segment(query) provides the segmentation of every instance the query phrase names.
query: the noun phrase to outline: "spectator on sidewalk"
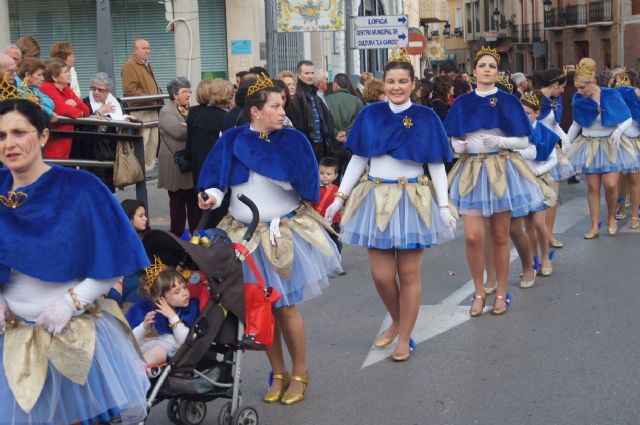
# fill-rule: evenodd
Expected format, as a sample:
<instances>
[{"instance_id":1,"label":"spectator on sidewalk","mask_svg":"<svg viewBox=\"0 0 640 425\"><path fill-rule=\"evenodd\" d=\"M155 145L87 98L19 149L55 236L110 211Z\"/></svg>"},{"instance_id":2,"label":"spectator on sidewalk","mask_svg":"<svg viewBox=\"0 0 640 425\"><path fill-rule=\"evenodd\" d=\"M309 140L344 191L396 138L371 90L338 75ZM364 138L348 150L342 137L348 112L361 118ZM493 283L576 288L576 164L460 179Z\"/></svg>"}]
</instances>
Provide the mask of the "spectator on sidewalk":
<instances>
[{"instance_id":1,"label":"spectator on sidewalk","mask_svg":"<svg viewBox=\"0 0 640 425\"><path fill-rule=\"evenodd\" d=\"M22 59L22 53L20 49L14 44L10 44L5 47L4 52L6 54L12 58L16 64L17 67L20 67L20 63Z\"/></svg>"},{"instance_id":2,"label":"spectator on sidewalk","mask_svg":"<svg viewBox=\"0 0 640 425\"><path fill-rule=\"evenodd\" d=\"M385 100L384 85L382 81L376 79L372 79L365 83L363 93L363 97L365 105L376 102Z\"/></svg>"},{"instance_id":3,"label":"spectator on sidewalk","mask_svg":"<svg viewBox=\"0 0 640 425\"><path fill-rule=\"evenodd\" d=\"M51 46L50 53L51 57L61 59L66 65L70 74L70 81L69 85L78 98L81 98L81 92L76 71L74 67L75 61L76 60L73 46L68 42L56 42Z\"/></svg>"},{"instance_id":4,"label":"spectator on sidewalk","mask_svg":"<svg viewBox=\"0 0 640 425\"><path fill-rule=\"evenodd\" d=\"M22 56L22 60L29 57L40 58L41 49L39 43L36 38L30 35L26 35L18 39L15 44L21 50Z\"/></svg>"},{"instance_id":5,"label":"spectator on sidewalk","mask_svg":"<svg viewBox=\"0 0 640 425\"><path fill-rule=\"evenodd\" d=\"M16 86L17 66L12 58L8 55L4 53L0 53L0 84L7 85Z\"/></svg>"},{"instance_id":6,"label":"spectator on sidewalk","mask_svg":"<svg viewBox=\"0 0 640 425\"><path fill-rule=\"evenodd\" d=\"M124 96L135 96L156 95L161 93L152 68L149 62L151 54L151 48L148 41L142 39L138 39L134 41L133 49L133 53L123 65L121 73ZM147 127L142 129L144 144L145 169L147 173L154 171L156 159L156 153L158 149L158 130L155 128ZM164 102L155 100L157 101L145 101L129 102L129 107L148 107L151 109L145 110L133 111L130 115L137 120L143 122L158 121L158 113L156 107Z\"/></svg>"},{"instance_id":7,"label":"spectator on sidewalk","mask_svg":"<svg viewBox=\"0 0 640 425\"><path fill-rule=\"evenodd\" d=\"M50 118L53 123L57 120L57 116L54 112L55 105L52 99L43 93L40 89L41 85L44 81L44 72L45 66L38 58L25 58L21 63L18 73L19 78L28 86L30 91L40 99L40 103L44 111Z\"/></svg>"},{"instance_id":8,"label":"spectator on sidewalk","mask_svg":"<svg viewBox=\"0 0 640 425\"><path fill-rule=\"evenodd\" d=\"M333 138L333 121L330 113L325 103L317 94L317 87L313 85L315 70L313 62L307 60L303 60L297 64L297 82L296 93L292 100L292 104L290 109L287 113L295 128L303 132L310 142L317 160L320 161L321 158L330 154Z\"/></svg>"},{"instance_id":9,"label":"spectator on sidewalk","mask_svg":"<svg viewBox=\"0 0 640 425\"><path fill-rule=\"evenodd\" d=\"M295 96L296 90L296 79L295 74L294 74L290 71L282 71L282 72L278 74L277 79L281 80L287 85L289 92L290 97L291 97Z\"/></svg>"},{"instance_id":10,"label":"spectator on sidewalk","mask_svg":"<svg viewBox=\"0 0 640 425\"><path fill-rule=\"evenodd\" d=\"M326 72L321 69L317 69L314 74L314 84L317 88L317 94L326 104L326 95L328 95L328 78Z\"/></svg>"}]
</instances>

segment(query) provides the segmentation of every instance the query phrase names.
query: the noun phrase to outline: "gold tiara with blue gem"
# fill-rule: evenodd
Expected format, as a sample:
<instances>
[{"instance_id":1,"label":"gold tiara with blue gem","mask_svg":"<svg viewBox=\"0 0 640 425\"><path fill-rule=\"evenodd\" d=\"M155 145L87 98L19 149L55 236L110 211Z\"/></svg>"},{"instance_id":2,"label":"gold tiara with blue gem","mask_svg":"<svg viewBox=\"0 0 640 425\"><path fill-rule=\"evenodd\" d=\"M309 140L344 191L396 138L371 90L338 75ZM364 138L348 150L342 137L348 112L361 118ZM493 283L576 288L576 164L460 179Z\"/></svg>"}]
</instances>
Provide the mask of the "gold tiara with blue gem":
<instances>
[{"instance_id":1,"label":"gold tiara with blue gem","mask_svg":"<svg viewBox=\"0 0 640 425\"><path fill-rule=\"evenodd\" d=\"M402 62L411 64L411 59L406 48L399 47L395 47L394 49L393 47L391 54L389 58L389 62Z\"/></svg>"},{"instance_id":2,"label":"gold tiara with blue gem","mask_svg":"<svg viewBox=\"0 0 640 425\"><path fill-rule=\"evenodd\" d=\"M524 93L521 97L521 102L525 102L534 107L534 109L539 110L540 108L540 102L534 91Z\"/></svg>"},{"instance_id":3,"label":"gold tiara with blue gem","mask_svg":"<svg viewBox=\"0 0 640 425\"><path fill-rule=\"evenodd\" d=\"M261 90L268 88L273 88L274 84L272 80L264 73L262 73L257 75L255 84L249 87L248 92L248 97L256 93Z\"/></svg>"},{"instance_id":4,"label":"gold tiara with blue gem","mask_svg":"<svg viewBox=\"0 0 640 425\"><path fill-rule=\"evenodd\" d=\"M497 51L497 50L490 47L484 47L484 46L476 53L475 58L476 62L481 56L488 55L489 55L495 58L498 63L499 63L501 59L500 55Z\"/></svg>"}]
</instances>

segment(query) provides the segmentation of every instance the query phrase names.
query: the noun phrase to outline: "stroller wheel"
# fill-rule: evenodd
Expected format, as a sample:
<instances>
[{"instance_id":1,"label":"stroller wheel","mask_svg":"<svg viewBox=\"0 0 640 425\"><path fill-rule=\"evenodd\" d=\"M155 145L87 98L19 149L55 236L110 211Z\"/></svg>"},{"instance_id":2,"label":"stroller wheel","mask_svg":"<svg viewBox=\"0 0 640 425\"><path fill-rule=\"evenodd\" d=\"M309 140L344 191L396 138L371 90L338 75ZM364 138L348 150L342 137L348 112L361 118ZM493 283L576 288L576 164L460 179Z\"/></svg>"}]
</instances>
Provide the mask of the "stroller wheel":
<instances>
[{"instance_id":1,"label":"stroller wheel","mask_svg":"<svg viewBox=\"0 0 640 425\"><path fill-rule=\"evenodd\" d=\"M182 425L179 414L180 410L180 406L181 400L179 399L172 399L167 402L167 415L172 424L178 425Z\"/></svg>"},{"instance_id":2,"label":"stroller wheel","mask_svg":"<svg viewBox=\"0 0 640 425\"><path fill-rule=\"evenodd\" d=\"M233 425L258 425L259 422L257 410L252 407L247 406L245 407L239 407L234 414L231 423Z\"/></svg>"},{"instance_id":3,"label":"stroller wheel","mask_svg":"<svg viewBox=\"0 0 640 425\"><path fill-rule=\"evenodd\" d=\"M218 414L217 419L217 425L231 425L232 416L231 413L231 408L232 402L228 402L223 405Z\"/></svg>"},{"instance_id":4,"label":"stroller wheel","mask_svg":"<svg viewBox=\"0 0 640 425\"><path fill-rule=\"evenodd\" d=\"M186 425L198 425L202 424L206 416L207 412L207 408L206 403L201 401L183 400L180 404L180 413L179 415L181 424Z\"/></svg>"}]
</instances>

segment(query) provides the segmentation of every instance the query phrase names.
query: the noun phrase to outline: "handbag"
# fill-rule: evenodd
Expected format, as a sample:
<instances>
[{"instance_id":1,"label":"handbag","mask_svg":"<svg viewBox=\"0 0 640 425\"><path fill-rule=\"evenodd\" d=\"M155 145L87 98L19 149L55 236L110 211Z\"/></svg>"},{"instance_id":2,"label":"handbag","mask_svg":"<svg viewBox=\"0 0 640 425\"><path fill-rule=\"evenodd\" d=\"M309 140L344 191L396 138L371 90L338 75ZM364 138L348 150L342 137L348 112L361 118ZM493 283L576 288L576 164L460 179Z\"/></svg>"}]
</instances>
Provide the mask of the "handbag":
<instances>
[{"instance_id":1,"label":"handbag","mask_svg":"<svg viewBox=\"0 0 640 425\"><path fill-rule=\"evenodd\" d=\"M122 187L140 182L144 180L144 176L139 162L135 156L133 143L126 141L117 141L113 173L114 187Z\"/></svg>"},{"instance_id":2,"label":"handbag","mask_svg":"<svg viewBox=\"0 0 640 425\"><path fill-rule=\"evenodd\" d=\"M240 244L234 243L234 248L240 252L251 269L257 281L256 283L245 283L244 287L245 309L245 328L243 342L248 349L270 349L273 343L275 319L273 313L273 305L280 299L281 295L278 291L271 287L266 287L265 283L253 259L244 245Z\"/></svg>"},{"instance_id":3,"label":"handbag","mask_svg":"<svg viewBox=\"0 0 640 425\"><path fill-rule=\"evenodd\" d=\"M191 162L189 158L188 149L183 149L178 151L174 151L170 148L168 143L167 143L162 135L160 135L160 138L174 158L174 161L178 167L180 172L183 173L187 172L191 170Z\"/></svg>"}]
</instances>

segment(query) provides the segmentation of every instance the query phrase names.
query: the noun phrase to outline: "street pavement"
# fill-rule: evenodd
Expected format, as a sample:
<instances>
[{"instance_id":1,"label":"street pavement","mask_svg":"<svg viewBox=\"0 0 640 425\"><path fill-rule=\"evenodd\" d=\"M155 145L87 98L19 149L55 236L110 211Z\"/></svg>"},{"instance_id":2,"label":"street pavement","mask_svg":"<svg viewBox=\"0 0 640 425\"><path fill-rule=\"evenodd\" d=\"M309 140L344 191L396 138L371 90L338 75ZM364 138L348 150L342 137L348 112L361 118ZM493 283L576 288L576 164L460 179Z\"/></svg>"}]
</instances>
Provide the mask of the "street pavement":
<instances>
[{"instance_id":1,"label":"street pavement","mask_svg":"<svg viewBox=\"0 0 640 425\"><path fill-rule=\"evenodd\" d=\"M264 353L248 352L243 360L242 381L243 405L257 407L261 425L334 425L343 424L392 425L409 424L432 425L448 424L563 425L640 425L640 313L639 267L640 235L627 229L627 220L620 223L621 231L616 237L607 236L605 226L600 237L589 242L581 236L589 227L585 183L561 186L562 205L558 215L557 232L566 247L556 251L553 276L537 278L534 288L521 289L517 286L521 269L518 257L513 254L508 288L513 298L512 310L497 318L487 313L471 320L468 315L469 299L473 292L466 263L462 228L456 230L456 239L444 245L425 250L422 278L423 282L422 309L413 337L419 343L409 362L395 363L388 358L392 350L376 350L372 345L387 315L372 283L365 249L346 246L343 253L343 265L349 274L334 279L321 296L299 305L306 322L309 372L312 378L305 402L292 406L264 404L260 399L267 386L268 363ZM165 191L154 189L156 181L150 180L149 198L153 227L168 229L168 198ZM164 403L153 408L147 424L169 424ZM206 424L214 424L222 400L209 403ZM135 196L131 188L117 193L118 199Z\"/></svg>"}]
</instances>

